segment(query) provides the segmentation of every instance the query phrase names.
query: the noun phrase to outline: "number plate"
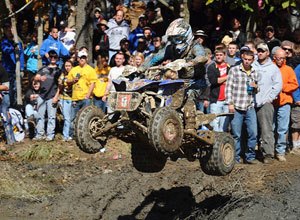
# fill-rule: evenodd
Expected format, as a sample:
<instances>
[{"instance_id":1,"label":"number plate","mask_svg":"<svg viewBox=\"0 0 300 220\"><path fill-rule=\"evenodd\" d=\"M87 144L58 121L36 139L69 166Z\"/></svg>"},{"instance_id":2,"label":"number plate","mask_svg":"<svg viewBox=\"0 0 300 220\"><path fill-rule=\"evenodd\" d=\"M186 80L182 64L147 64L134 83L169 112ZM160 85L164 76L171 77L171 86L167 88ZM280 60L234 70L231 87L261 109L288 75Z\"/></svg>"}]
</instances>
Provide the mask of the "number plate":
<instances>
[{"instance_id":1,"label":"number plate","mask_svg":"<svg viewBox=\"0 0 300 220\"><path fill-rule=\"evenodd\" d=\"M137 109L140 104L142 100L142 96L139 93L135 92L117 92L109 95L108 100L108 104L113 111L124 111L122 110L129 111L133 111Z\"/></svg>"},{"instance_id":2,"label":"number plate","mask_svg":"<svg viewBox=\"0 0 300 220\"><path fill-rule=\"evenodd\" d=\"M118 94L117 99L116 108L120 110L130 110L131 108L131 102L132 94Z\"/></svg>"}]
</instances>

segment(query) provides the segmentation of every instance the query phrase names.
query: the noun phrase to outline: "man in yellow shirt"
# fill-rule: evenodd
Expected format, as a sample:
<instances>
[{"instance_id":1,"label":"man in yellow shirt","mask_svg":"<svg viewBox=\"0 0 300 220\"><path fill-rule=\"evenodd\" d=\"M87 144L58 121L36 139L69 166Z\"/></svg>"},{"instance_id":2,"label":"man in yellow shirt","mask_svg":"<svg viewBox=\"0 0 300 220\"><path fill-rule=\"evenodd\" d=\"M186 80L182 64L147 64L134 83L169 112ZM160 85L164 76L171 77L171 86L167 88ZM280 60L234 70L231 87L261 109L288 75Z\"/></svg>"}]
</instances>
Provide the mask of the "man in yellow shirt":
<instances>
[{"instance_id":1,"label":"man in yellow shirt","mask_svg":"<svg viewBox=\"0 0 300 220\"><path fill-rule=\"evenodd\" d=\"M78 111L82 108L86 106L91 105L91 100L96 81L97 81L97 76L96 72L94 68L87 64L88 56L88 52L84 49L80 49L78 53L78 61L79 65L71 69L71 70L68 75L67 79L67 83L72 86L72 119L74 120Z\"/></svg>"}]
</instances>

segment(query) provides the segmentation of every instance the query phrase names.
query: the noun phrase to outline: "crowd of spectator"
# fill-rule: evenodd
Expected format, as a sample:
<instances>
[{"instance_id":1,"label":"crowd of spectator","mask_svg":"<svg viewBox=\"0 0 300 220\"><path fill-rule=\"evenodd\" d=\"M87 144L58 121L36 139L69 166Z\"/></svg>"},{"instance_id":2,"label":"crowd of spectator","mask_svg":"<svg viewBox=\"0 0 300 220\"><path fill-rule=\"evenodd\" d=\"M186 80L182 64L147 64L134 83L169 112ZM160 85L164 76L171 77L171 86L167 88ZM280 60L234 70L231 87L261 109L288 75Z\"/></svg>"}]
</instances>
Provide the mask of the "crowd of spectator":
<instances>
[{"instance_id":1,"label":"crowd of spectator","mask_svg":"<svg viewBox=\"0 0 300 220\"><path fill-rule=\"evenodd\" d=\"M163 11L152 1L145 1L145 12L136 17L138 21L136 27L132 27L130 20L126 19L126 11L132 3L125 1L123 5L117 5L104 13L100 7L94 8L92 50L85 47L75 48L76 31L73 24L68 24L76 7L68 5L68 1L51 1L49 12L49 34L39 46L36 33L31 33L28 43L14 42L10 22L6 22L3 28L4 37L1 41L2 58L0 68L1 114L4 124L7 144L12 145L15 141L8 111L9 106L16 106L16 59L20 59L21 69L29 78L29 85L24 97L25 103L25 118L34 131L29 137L36 141L42 140L53 141L55 137L56 119L57 109L60 108L64 119L62 133L64 142L72 140L74 134L72 126L79 110L87 105L94 105L106 112L112 112L106 104L108 94L115 91L112 81L122 75L126 65L146 68L156 65L164 65L179 58L176 51L181 48L175 47L163 36L170 21L162 18ZM236 162L240 163L242 157L246 163L255 164L259 158L265 163L270 163L276 158L280 161L286 161L285 155L288 151L300 155L300 28L296 28L288 38L277 39L274 26L270 25L266 26L261 33L254 33L252 38L247 37L238 18L232 18L228 29L224 29L223 18L218 13L214 27L193 30L193 36L189 43L191 48L186 54L196 71L192 77L195 82L194 90L199 92L196 96L195 103L198 109L206 113L233 113L233 116L218 117L210 125L216 131L231 132L236 145ZM196 57L205 57L205 65L197 65L201 62ZM38 70L38 55L42 60L43 67ZM247 147L242 151L242 143ZM177 78L172 75L167 79Z\"/></svg>"}]
</instances>

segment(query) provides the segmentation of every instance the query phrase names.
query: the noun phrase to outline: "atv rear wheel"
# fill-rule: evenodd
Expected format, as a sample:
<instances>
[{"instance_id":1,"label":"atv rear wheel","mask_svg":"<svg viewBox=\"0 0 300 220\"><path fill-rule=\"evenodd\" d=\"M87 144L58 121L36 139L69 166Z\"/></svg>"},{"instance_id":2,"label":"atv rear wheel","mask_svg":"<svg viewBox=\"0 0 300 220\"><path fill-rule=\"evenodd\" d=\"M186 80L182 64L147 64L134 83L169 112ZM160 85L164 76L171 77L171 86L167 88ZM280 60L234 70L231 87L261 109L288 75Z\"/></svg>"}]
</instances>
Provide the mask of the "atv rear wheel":
<instances>
[{"instance_id":1,"label":"atv rear wheel","mask_svg":"<svg viewBox=\"0 0 300 220\"><path fill-rule=\"evenodd\" d=\"M232 137L228 134L226 133L215 133L215 143L212 147L207 149L206 154L200 160L201 167L204 173L211 175L223 176L229 174L232 170L234 166L235 162L235 150L234 141Z\"/></svg>"},{"instance_id":2,"label":"atv rear wheel","mask_svg":"<svg viewBox=\"0 0 300 220\"><path fill-rule=\"evenodd\" d=\"M75 123L75 139L76 143L83 152L90 153L90 154L99 152L100 149L103 148L106 142L106 137L104 136L99 139L94 137L93 138L93 133L97 132L104 128L106 123L103 119L105 114L103 113L101 109L95 107L87 106L82 109L78 114Z\"/></svg>"},{"instance_id":3,"label":"atv rear wheel","mask_svg":"<svg viewBox=\"0 0 300 220\"><path fill-rule=\"evenodd\" d=\"M181 145L183 137L183 126L182 121L179 115L176 111L172 109L167 107L162 107L164 108L159 108L154 112L152 117L149 123L148 133L148 137L150 142L158 151L166 153L173 153L178 150Z\"/></svg>"}]
</instances>

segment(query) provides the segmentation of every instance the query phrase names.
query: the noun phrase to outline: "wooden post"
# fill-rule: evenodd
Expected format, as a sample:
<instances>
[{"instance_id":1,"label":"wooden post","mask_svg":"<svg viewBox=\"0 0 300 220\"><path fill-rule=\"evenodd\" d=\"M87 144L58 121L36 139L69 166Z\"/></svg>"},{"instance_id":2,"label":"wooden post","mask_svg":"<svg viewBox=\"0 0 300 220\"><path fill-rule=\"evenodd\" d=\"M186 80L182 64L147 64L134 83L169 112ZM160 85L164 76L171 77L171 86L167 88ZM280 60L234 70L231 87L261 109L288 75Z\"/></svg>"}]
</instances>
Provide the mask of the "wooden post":
<instances>
[{"instance_id":1,"label":"wooden post","mask_svg":"<svg viewBox=\"0 0 300 220\"><path fill-rule=\"evenodd\" d=\"M20 61L19 52L20 52L19 50L15 50L16 62L16 67L15 71L16 75L16 81L17 99L17 103L18 105L22 105L23 103L22 98L21 81ZM17 44L18 44L19 41L18 38L16 26L16 21L15 16L13 16L11 17L12 27L12 31L14 38L14 43ZM6 6L9 11L10 15L12 12L13 14L11 4L9 0L5 0L5 2ZM12 86L11 84L10 86Z\"/></svg>"}]
</instances>

